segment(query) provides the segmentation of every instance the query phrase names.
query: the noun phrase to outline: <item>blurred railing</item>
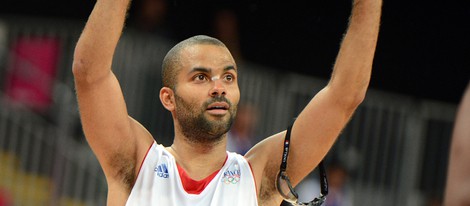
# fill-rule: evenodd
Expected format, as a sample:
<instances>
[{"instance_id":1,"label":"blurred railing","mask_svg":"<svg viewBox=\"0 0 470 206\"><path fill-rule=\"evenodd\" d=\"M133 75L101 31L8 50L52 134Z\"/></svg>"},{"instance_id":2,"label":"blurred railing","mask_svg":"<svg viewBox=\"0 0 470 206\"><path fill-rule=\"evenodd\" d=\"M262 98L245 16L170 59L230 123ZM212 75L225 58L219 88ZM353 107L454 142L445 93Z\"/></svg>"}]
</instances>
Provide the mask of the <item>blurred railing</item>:
<instances>
[{"instance_id":1,"label":"blurred railing","mask_svg":"<svg viewBox=\"0 0 470 206\"><path fill-rule=\"evenodd\" d=\"M2 80L0 106L0 190L0 194L11 198L15 205L105 205L106 189L105 179L97 161L86 142L81 131L71 71L73 49L84 23L46 19L4 17L0 27L0 76ZM441 198L446 173L449 141L455 114L456 105L442 103L370 89L365 101L359 108L327 157L327 162L340 159L351 174L347 185L354 191L354 205L424 205L429 198ZM154 136L159 143L169 145L172 141L173 127L170 115L159 103L158 93L161 86L160 69L161 61L174 42L158 37L140 33L129 28L125 31L115 54L113 69L121 84L130 115L140 121ZM246 62L239 62L240 76L241 104L250 103L258 109L259 123L256 132L256 141L283 130L317 92L326 84L325 80ZM56 60L49 78L41 78L50 83L50 87L45 86L44 100L32 99L39 104L28 103L28 97L17 96L12 87L15 69L21 68L20 77L31 73L30 69L38 69L20 65L37 63L19 58L22 54L16 50L19 41L31 39L37 42L38 38L53 39L54 45L49 52L51 59ZM21 88L30 92L35 86L44 84L39 83ZM23 81L22 85L31 82ZM39 63L37 65L51 65Z\"/></svg>"}]
</instances>

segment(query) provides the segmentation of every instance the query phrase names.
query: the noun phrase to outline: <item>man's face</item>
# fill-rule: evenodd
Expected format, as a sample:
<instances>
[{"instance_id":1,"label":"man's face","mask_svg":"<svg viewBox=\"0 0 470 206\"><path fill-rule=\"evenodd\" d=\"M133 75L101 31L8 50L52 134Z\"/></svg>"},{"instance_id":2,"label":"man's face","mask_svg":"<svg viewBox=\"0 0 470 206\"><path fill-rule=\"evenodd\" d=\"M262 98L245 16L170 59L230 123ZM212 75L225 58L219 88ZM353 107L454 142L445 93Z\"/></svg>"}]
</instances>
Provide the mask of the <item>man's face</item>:
<instances>
[{"instance_id":1,"label":"man's face","mask_svg":"<svg viewBox=\"0 0 470 206\"><path fill-rule=\"evenodd\" d=\"M219 141L223 135L227 133L235 117L240 95L237 80L237 69L234 61L228 50L223 47L212 45L197 45L184 49L181 54L182 56L181 67L177 76L177 82L175 90L175 115L182 132L189 140L204 143Z\"/></svg>"}]
</instances>

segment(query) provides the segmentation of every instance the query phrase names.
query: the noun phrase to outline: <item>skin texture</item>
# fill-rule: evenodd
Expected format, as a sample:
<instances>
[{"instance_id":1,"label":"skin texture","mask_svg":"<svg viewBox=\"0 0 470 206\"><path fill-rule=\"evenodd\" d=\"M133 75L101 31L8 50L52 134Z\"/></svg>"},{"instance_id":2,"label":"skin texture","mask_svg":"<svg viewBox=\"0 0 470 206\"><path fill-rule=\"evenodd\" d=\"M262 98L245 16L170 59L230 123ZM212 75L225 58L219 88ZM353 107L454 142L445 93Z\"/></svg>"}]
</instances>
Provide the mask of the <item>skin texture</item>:
<instances>
[{"instance_id":1,"label":"skin texture","mask_svg":"<svg viewBox=\"0 0 470 206\"><path fill-rule=\"evenodd\" d=\"M453 205L457 206L470 205L470 152L470 99L470 82L469 82L458 108L453 130L450 154L449 161L447 181L444 196L444 205Z\"/></svg>"},{"instance_id":2,"label":"skin texture","mask_svg":"<svg viewBox=\"0 0 470 206\"><path fill-rule=\"evenodd\" d=\"M127 113L126 106L119 83L112 71L111 64L115 49L123 28L126 13L130 4L128 0L98 0L80 37L75 50L73 69L78 102L84 132L90 146L97 157L104 171L108 185L108 205L124 205L129 196L140 165L144 158L147 150L154 140L150 133ZM159 97L164 107L171 113L173 118L175 135L173 144L166 149L174 155L179 165L195 180L201 180L222 167L226 157L226 133L235 115L240 96L238 84L238 68L229 50L223 45L203 43L186 45L175 53L177 57L170 65L174 72L168 73L174 75L175 85L169 85L161 88ZM382 4L382 0L355 0L348 28L341 45L330 80L326 87L316 94L297 118L292 130L288 172L291 181L295 185L311 172L331 148L339 134L364 98L370 79L374 54L377 42ZM282 200L274 185L282 154L282 148L285 130L266 138L255 146L244 156L251 164L257 187L259 205L279 205ZM194 126L204 124L203 129L195 131Z\"/></svg>"}]
</instances>

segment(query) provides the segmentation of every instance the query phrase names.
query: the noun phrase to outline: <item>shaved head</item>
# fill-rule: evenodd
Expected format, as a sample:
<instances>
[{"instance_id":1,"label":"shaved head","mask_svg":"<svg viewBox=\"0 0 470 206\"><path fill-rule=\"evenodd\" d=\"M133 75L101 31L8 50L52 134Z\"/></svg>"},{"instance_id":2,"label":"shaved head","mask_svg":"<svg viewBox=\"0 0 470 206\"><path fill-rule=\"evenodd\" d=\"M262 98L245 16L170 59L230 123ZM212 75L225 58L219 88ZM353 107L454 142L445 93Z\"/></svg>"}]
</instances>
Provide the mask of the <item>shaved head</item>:
<instances>
[{"instance_id":1,"label":"shaved head","mask_svg":"<svg viewBox=\"0 0 470 206\"><path fill-rule=\"evenodd\" d=\"M175 45L166 55L163 61L162 68L162 79L164 87L168 87L174 90L176 86L176 77L180 69L181 63L180 65L181 59L181 51L186 48L191 46L198 45L214 45L224 47L226 48L225 44L219 40L215 38L204 35L197 35L184 40Z\"/></svg>"}]
</instances>

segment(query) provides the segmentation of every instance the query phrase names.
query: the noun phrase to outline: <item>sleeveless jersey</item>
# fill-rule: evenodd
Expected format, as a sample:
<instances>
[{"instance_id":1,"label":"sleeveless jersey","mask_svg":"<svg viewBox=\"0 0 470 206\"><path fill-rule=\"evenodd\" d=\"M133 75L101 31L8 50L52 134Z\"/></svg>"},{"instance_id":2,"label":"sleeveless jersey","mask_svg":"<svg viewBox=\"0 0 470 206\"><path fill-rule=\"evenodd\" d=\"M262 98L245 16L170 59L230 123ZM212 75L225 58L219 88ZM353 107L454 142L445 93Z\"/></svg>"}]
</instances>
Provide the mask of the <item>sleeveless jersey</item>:
<instances>
[{"instance_id":1,"label":"sleeveless jersey","mask_svg":"<svg viewBox=\"0 0 470 206\"><path fill-rule=\"evenodd\" d=\"M228 157L224 165L213 178L199 194L190 194L183 189L183 184L179 174L175 158L163 146L153 143L148 152L142 164L136 181L125 206L226 206L258 206L255 181L250 167L246 159L242 156L235 153L227 152Z\"/></svg>"}]
</instances>

